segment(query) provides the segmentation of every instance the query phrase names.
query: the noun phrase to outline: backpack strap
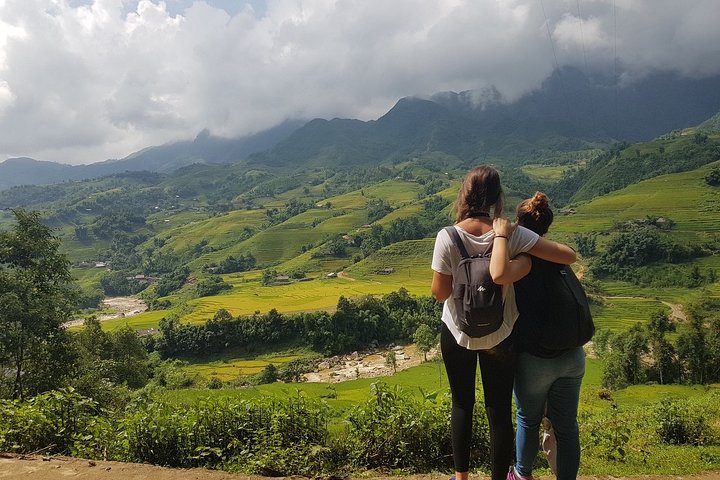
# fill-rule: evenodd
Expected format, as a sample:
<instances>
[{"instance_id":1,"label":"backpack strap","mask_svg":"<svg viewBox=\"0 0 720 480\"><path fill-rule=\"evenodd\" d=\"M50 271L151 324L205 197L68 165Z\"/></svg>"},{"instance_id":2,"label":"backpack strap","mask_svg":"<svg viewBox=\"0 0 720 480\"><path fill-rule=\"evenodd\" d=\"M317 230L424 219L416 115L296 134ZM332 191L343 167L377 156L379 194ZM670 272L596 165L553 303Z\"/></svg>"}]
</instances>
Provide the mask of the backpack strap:
<instances>
[{"instance_id":1,"label":"backpack strap","mask_svg":"<svg viewBox=\"0 0 720 480\"><path fill-rule=\"evenodd\" d=\"M457 230L454 226L449 226L444 228L447 231L456 247L459 251L463 259L471 258ZM493 245L492 240L487 246L482 254L475 256L478 257L485 257L490 256Z\"/></svg>"},{"instance_id":2,"label":"backpack strap","mask_svg":"<svg viewBox=\"0 0 720 480\"><path fill-rule=\"evenodd\" d=\"M445 228L456 247L459 251L463 259L471 258L466 248L459 235L459 234L454 226L449 226Z\"/></svg>"}]
</instances>

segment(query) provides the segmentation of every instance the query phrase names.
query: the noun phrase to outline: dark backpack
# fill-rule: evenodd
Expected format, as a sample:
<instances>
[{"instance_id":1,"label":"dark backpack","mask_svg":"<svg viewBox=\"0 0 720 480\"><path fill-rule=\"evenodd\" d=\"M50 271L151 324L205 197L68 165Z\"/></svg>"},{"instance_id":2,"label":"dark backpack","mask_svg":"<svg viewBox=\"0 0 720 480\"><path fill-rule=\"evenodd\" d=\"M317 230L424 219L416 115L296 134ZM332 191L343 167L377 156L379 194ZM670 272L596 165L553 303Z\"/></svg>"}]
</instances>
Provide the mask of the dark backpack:
<instances>
[{"instance_id":1,"label":"dark backpack","mask_svg":"<svg viewBox=\"0 0 720 480\"><path fill-rule=\"evenodd\" d=\"M595 328L586 294L579 280L570 266L545 261L532 257L532 274L537 276L538 281L534 283L536 288L541 288L541 293L544 298L539 317L542 327L535 331L539 334L536 339L538 346L545 350L556 351L582 346L590 340L595 332Z\"/></svg>"},{"instance_id":2,"label":"dark backpack","mask_svg":"<svg viewBox=\"0 0 720 480\"><path fill-rule=\"evenodd\" d=\"M502 287L492 281L489 269L492 242L481 255L470 256L455 227L451 226L445 228L459 252L462 258L453 272L453 292L450 301L454 302L457 316L456 325L461 331L471 337L478 338L486 336L498 330L503 322L503 302Z\"/></svg>"}]
</instances>

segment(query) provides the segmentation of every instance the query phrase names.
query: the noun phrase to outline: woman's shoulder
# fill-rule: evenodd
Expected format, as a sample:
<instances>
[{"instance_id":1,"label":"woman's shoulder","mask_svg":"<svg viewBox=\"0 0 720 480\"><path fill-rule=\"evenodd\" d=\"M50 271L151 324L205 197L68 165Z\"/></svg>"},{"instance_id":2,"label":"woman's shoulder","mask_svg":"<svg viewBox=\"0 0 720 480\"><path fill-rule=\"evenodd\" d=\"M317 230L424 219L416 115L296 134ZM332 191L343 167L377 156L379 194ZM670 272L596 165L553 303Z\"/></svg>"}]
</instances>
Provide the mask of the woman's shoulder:
<instances>
[{"instance_id":1,"label":"woman's shoulder","mask_svg":"<svg viewBox=\"0 0 720 480\"><path fill-rule=\"evenodd\" d=\"M527 228L521 225L518 225L513 232L513 235L518 235L524 237L534 237L538 236L538 234Z\"/></svg>"}]
</instances>

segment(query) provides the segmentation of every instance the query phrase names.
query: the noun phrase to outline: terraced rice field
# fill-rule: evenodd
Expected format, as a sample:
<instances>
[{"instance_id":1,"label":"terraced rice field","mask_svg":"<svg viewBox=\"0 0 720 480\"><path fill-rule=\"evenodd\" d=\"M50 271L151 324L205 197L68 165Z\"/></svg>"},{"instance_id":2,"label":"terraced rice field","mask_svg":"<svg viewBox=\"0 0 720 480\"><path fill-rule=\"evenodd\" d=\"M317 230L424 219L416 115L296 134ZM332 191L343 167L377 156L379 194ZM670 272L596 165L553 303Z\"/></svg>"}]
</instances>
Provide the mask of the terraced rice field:
<instances>
[{"instance_id":1,"label":"terraced rice field","mask_svg":"<svg viewBox=\"0 0 720 480\"><path fill-rule=\"evenodd\" d=\"M254 359L234 358L202 363L194 363L183 368L187 373L194 374L206 379L217 378L223 381L228 381L236 379L241 376L252 375L259 373L270 364L277 366L306 357L303 355L288 355Z\"/></svg>"},{"instance_id":2,"label":"terraced rice field","mask_svg":"<svg viewBox=\"0 0 720 480\"><path fill-rule=\"evenodd\" d=\"M103 321L101 324L104 330L109 331L128 325L136 330L144 330L152 328L157 329L160 321L163 317L169 317L173 312L166 310L160 310L156 311L151 311L125 318L119 318Z\"/></svg>"},{"instance_id":3,"label":"terraced rice field","mask_svg":"<svg viewBox=\"0 0 720 480\"><path fill-rule=\"evenodd\" d=\"M632 298L610 297L603 301L603 305L598 308L593 308L593 319L597 328L607 329L616 332L625 331L637 323L646 324L649 320L651 315L660 310L669 312L669 308L660 301L652 298Z\"/></svg>"},{"instance_id":4,"label":"terraced rice field","mask_svg":"<svg viewBox=\"0 0 720 480\"><path fill-rule=\"evenodd\" d=\"M206 240L209 246L217 248L234 243L243 233L243 228L259 229L266 218L265 210L241 210L200 221L174 229L168 233L168 239L164 247L176 252L180 252Z\"/></svg>"},{"instance_id":5,"label":"terraced rice field","mask_svg":"<svg viewBox=\"0 0 720 480\"><path fill-rule=\"evenodd\" d=\"M563 174L569 167L566 165L526 165L521 167L521 171L531 178L545 182L556 182L560 180Z\"/></svg>"},{"instance_id":6,"label":"terraced rice field","mask_svg":"<svg viewBox=\"0 0 720 480\"><path fill-rule=\"evenodd\" d=\"M427 295L429 291L430 279L428 266L424 278L414 278L403 275L376 275L372 279L338 278L329 278L323 277L305 282L297 282L285 285L263 286L256 282L249 282L240 285L226 294L201 298L188 301L188 307L193 311L181 317L183 321L191 323L203 322L213 317L218 309L224 308L234 315L248 315L257 311L266 312L274 308L283 313L319 310L334 310L341 295L350 298L372 295L386 294L404 287L413 295Z\"/></svg>"},{"instance_id":7,"label":"terraced rice field","mask_svg":"<svg viewBox=\"0 0 720 480\"><path fill-rule=\"evenodd\" d=\"M424 294L428 294L432 275L430 266L435 238L426 238L427 239L405 241L396 243L383 248L368 257L346 269L346 273L352 277L364 279L370 281L390 281L399 287L404 286L410 290L411 286L425 288ZM379 275L375 273L387 268L392 268L395 272L385 275Z\"/></svg>"},{"instance_id":8,"label":"terraced rice field","mask_svg":"<svg viewBox=\"0 0 720 480\"><path fill-rule=\"evenodd\" d=\"M678 241L687 240L700 240L720 234L720 217L717 213L717 209L720 204L720 190L709 186L705 183L704 178L712 168L720 166L720 162L715 162L694 171L665 175L637 183L618 191L596 198L589 203L577 206L575 215L557 216L552 228L555 232L576 233L585 233L605 231L611 228L615 222L643 218L650 216L671 218L676 224L671 233Z\"/></svg>"}]
</instances>

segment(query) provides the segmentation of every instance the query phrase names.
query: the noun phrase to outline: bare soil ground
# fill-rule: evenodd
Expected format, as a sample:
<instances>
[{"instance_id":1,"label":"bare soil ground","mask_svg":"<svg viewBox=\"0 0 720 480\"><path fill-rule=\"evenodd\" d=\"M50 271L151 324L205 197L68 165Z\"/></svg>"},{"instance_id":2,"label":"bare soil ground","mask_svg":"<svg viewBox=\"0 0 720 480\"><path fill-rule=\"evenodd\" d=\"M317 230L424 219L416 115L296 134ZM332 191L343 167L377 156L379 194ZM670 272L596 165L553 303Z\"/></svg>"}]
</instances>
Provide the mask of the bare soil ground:
<instances>
[{"instance_id":1,"label":"bare soil ground","mask_svg":"<svg viewBox=\"0 0 720 480\"><path fill-rule=\"evenodd\" d=\"M129 317L146 311L148 308L144 301L137 297L123 296L125 297L106 297L101 303L102 307L110 311L110 313L99 315L98 318L101 321L124 317ZM83 325L84 319L77 319L65 323L65 328Z\"/></svg>"},{"instance_id":2,"label":"bare soil ground","mask_svg":"<svg viewBox=\"0 0 720 480\"><path fill-rule=\"evenodd\" d=\"M172 469L143 464L125 463L106 461L91 461L83 459L60 457L23 456L6 454L0 454L0 479L60 480L66 478L88 480L255 480L267 480L267 477L252 476L205 469ZM591 476L578 477L582 480L662 480L720 480L720 470L698 474L679 476L642 475L629 477ZM353 475L354 478L365 480L447 480L448 474L415 475L396 477L371 474L367 475ZM474 478L489 478L484 476L471 476ZM538 477L549 479L553 477Z\"/></svg>"},{"instance_id":3,"label":"bare soil ground","mask_svg":"<svg viewBox=\"0 0 720 480\"><path fill-rule=\"evenodd\" d=\"M335 383L360 378L367 378L390 375L394 373L392 368L385 365L386 355L389 350L385 349L369 353L356 353L327 359L320 363L318 371L305 374L304 381L310 382ZM403 346L397 346L392 349L396 356L396 370L400 371L420 364L424 360L424 355L416 349L415 344ZM434 348L427 355L428 359L433 358L437 353Z\"/></svg>"}]
</instances>

